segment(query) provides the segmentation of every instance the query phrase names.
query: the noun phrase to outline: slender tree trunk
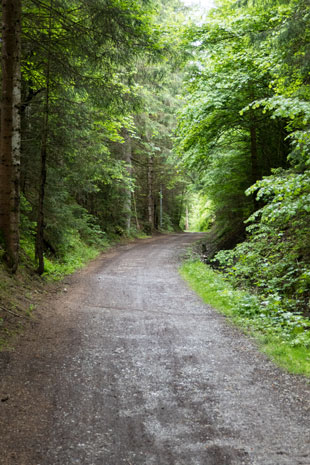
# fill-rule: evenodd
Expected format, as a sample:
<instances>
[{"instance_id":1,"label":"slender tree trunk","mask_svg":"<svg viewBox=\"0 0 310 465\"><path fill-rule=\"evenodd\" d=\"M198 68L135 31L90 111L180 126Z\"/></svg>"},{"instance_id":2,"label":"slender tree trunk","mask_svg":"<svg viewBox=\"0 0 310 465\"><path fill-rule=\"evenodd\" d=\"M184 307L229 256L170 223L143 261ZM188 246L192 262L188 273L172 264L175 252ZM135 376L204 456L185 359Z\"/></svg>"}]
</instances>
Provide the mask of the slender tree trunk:
<instances>
[{"instance_id":1,"label":"slender tree trunk","mask_svg":"<svg viewBox=\"0 0 310 465\"><path fill-rule=\"evenodd\" d=\"M179 207L178 218L178 225L180 226L181 221L183 214L184 199L184 195L185 193L183 188L182 192L181 203Z\"/></svg>"},{"instance_id":2,"label":"slender tree trunk","mask_svg":"<svg viewBox=\"0 0 310 465\"><path fill-rule=\"evenodd\" d=\"M138 217L136 201L135 196L135 192L133 192L133 196L132 197L133 201L134 211L136 223L136 227L139 232L140 230L140 226Z\"/></svg>"},{"instance_id":3,"label":"slender tree trunk","mask_svg":"<svg viewBox=\"0 0 310 465\"><path fill-rule=\"evenodd\" d=\"M159 193L160 197L160 229L162 229L163 225L163 187L161 183L160 188L160 195Z\"/></svg>"},{"instance_id":4,"label":"slender tree trunk","mask_svg":"<svg viewBox=\"0 0 310 465\"><path fill-rule=\"evenodd\" d=\"M251 180L253 184L259 179L259 168L258 164L257 143L257 132L255 122L251 122L250 130L251 150L251 160L252 180Z\"/></svg>"},{"instance_id":5,"label":"slender tree trunk","mask_svg":"<svg viewBox=\"0 0 310 465\"><path fill-rule=\"evenodd\" d=\"M125 129L123 129L122 134L124 139L124 143L122 144L124 161L126 162L126 167L129 178L131 178L132 174L132 153L131 140L129 132ZM125 217L126 231L129 235L131 226L132 206L132 192L129 186L125 191L125 198L124 205Z\"/></svg>"},{"instance_id":6,"label":"slender tree trunk","mask_svg":"<svg viewBox=\"0 0 310 465\"><path fill-rule=\"evenodd\" d=\"M185 226L185 230L188 231L189 229L189 210L187 205L186 207L186 213Z\"/></svg>"},{"instance_id":7,"label":"slender tree trunk","mask_svg":"<svg viewBox=\"0 0 310 465\"><path fill-rule=\"evenodd\" d=\"M154 230L154 209L153 190L153 174L154 166L153 168L154 163L154 159L153 155L151 155L148 160L148 221L151 232Z\"/></svg>"},{"instance_id":8,"label":"slender tree trunk","mask_svg":"<svg viewBox=\"0 0 310 465\"><path fill-rule=\"evenodd\" d=\"M46 163L47 161L47 151L49 127L49 110L50 76L50 54L51 40L52 18L52 14L50 9L48 37L48 52L46 66L46 85L44 109L41 145L41 151L40 155L41 161L39 187L38 210L37 225L35 249L36 260L38 261L38 267L37 272L41 275L44 271L44 229L45 225L44 210L44 205L47 169ZM51 9L52 7L53 1L51 1Z\"/></svg>"},{"instance_id":9,"label":"slender tree trunk","mask_svg":"<svg viewBox=\"0 0 310 465\"><path fill-rule=\"evenodd\" d=\"M41 158L40 181L39 189L38 208L37 226L36 235L35 252L38 263L38 267L37 272L41 275L44 271L44 229L45 225L44 218L44 205L45 191L47 168L46 170L47 149L48 127L48 108L46 108L44 117L43 126L42 138L41 145Z\"/></svg>"},{"instance_id":10,"label":"slender tree trunk","mask_svg":"<svg viewBox=\"0 0 310 465\"><path fill-rule=\"evenodd\" d=\"M259 178L259 165L258 161L257 140L257 126L255 118L254 112L251 108L250 113L250 142L251 164L251 184L254 184ZM253 84L250 84L250 95L251 101L255 101L255 96ZM254 200L253 198L254 206L255 210L258 209L258 203L256 200L256 194L254 194Z\"/></svg>"},{"instance_id":11,"label":"slender tree trunk","mask_svg":"<svg viewBox=\"0 0 310 465\"><path fill-rule=\"evenodd\" d=\"M21 137L20 111L21 101L21 76L20 67L21 45L21 0L2 0L2 89L0 148L1 152L0 165L0 230L5 248L5 258L12 272L16 272L18 265L19 239L19 213L20 191L20 159Z\"/></svg>"},{"instance_id":12,"label":"slender tree trunk","mask_svg":"<svg viewBox=\"0 0 310 465\"><path fill-rule=\"evenodd\" d=\"M254 184L259 178L259 167L258 163L257 144L257 132L254 117L253 115L253 119L251 116L250 135L250 140L251 162L251 184ZM253 202L254 204L254 208L256 211L259 207L258 203L256 199L256 194L254 194Z\"/></svg>"}]
</instances>

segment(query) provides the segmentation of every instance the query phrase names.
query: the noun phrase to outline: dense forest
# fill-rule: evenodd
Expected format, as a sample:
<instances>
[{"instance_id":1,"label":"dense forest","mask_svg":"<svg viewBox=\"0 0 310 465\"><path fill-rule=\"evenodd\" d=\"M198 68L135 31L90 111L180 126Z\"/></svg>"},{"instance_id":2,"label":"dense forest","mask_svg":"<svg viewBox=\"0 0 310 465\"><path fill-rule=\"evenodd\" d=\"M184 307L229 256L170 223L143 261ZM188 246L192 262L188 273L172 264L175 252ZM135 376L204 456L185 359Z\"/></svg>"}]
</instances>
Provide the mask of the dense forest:
<instances>
[{"instance_id":1,"label":"dense forest","mask_svg":"<svg viewBox=\"0 0 310 465\"><path fill-rule=\"evenodd\" d=\"M14 272L17 268L21 253L27 253L37 264L38 273L42 274L48 267L49 258L63 260L74 253L101 247L113 237L151 232L156 229L169 230L178 229L182 213L182 199L185 193L184 182L177 173L171 150L181 81L182 60L179 55L177 33L184 27L183 6L180 2L117 1L79 1L53 0L45 2L36 1L17 1L2 2L3 28L2 68L1 203L1 225L3 258Z\"/></svg>"},{"instance_id":2,"label":"dense forest","mask_svg":"<svg viewBox=\"0 0 310 465\"><path fill-rule=\"evenodd\" d=\"M210 231L206 248L207 261L227 275L235 286L254 291L255 299L246 311L254 317L269 315L268 326L292 327L294 344L309 345L310 253L310 172L309 168L310 80L310 6L306 0L219 0L203 19L191 21L192 12L180 1L152 0L23 0L2 0L2 75L0 195L1 258L13 273L26 256L41 275L53 269L52 263L64 264L73 257L90 257L112 238L184 229L188 212L191 230Z\"/></svg>"},{"instance_id":3,"label":"dense forest","mask_svg":"<svg viewBox=\"0 0 310 465\"><path fill-rule=\"evenodd\" d=\"M310 4L304 0L254 1L224 1L218 2L218 7L210 12L205 22L186 31L185 36L193 57L187 67L183 105L179 117L176 148L194 182L193 191L200 214L194 220L204 226L213 226L206 249L207 261L224 272L233 285L246 290L248 294L242 303L238 300L237 311L250 324L264 329L265 333L282 333L278 343L286 340L293 347L310 345L309 323L310 307L310 261L309 120L310 69L309 64Z\"/></svg>"}]
</instances>

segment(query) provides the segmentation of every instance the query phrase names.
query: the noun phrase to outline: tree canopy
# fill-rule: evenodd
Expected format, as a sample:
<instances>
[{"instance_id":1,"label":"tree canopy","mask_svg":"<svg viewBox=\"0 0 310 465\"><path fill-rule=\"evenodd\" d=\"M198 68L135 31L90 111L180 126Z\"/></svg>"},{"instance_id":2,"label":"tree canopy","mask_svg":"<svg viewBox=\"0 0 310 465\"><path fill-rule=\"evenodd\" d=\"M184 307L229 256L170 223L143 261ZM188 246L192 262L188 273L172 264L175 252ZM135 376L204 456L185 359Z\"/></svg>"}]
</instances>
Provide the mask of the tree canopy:
<instances>
[{"instance_id":1,"label":"tree canopy","mask_svg":"<svg viewBox=\"0 0 310 465\"><path fill-rule=\"evenodd\" d=\"M109 238L126 234L149 232L156 228L179 228L183 187L183 181L179 178L172 160L172 138L176 120L175 113L181 77L180 72L184 60L179 52L180 32L184 25L183 5L180 1L168 2L136 0L102 0L82 1L50 0L46 2L27 0L22 3L21 18L21 99L17 106L21 120L20 179L21 247L37 261L40 275L45 271L44 258L53 257L63 261L70 251L85 242L99 247ZM6 161L2 158L0 172L5 177ZM8 242L4 237L2 243L3 251L8 250ZM18 241L15 241L15 256L18 256ZM7 82L3 72L2 81ZM15 222L18 229L18 218Z\"/></svg>"},{"instance_id":2,"label":"tree canopy","mask_svg":"<svg viewBox=\"0 0 310 465\"><path fill-rule=\"evenodd\" d=\"M215 258L215 263L221 266L235 283L253 290L261 297L261 307L274 314L275 320L284 321L291 312L309 315L309 286L310 282L309 243L309 62L309 3L304 1L246 1L220 0L202 24L188 29L185 36L186 44L193 57L187 68L183 105L179 117L176 149L195 182L195 191L211 201L207 207L209 217L215 226L213 237L217 245L213 250L230 249L219 253ZM300 340L309 335L296 325Z\"/></svg>"}]
</instances>

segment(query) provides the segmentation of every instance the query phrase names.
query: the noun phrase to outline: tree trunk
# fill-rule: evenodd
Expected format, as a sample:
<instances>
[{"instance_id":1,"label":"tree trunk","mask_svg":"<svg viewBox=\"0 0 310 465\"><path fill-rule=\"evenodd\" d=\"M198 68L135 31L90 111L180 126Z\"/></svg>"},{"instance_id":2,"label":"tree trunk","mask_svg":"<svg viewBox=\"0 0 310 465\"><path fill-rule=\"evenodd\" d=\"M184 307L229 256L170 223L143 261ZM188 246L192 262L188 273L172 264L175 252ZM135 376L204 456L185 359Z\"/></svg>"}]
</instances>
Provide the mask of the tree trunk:
<instances>
[{"instance_id":1,"label":"tree trunk","mask_svg":"<svg viewBox=\"0 0 310 465\"><path fill-rule=\"evenodd\" d=\"M259 179L258 154L257 156L257 134L255 122L252 120L250 128L251 151L251 167L252 173L251 171L252 178L251 180L253 184Z\"/></svg>"},{"instance_id":2,"label":"tree trunk","mask_svg":"<svg viewBox=\"0 0 310 465\"><path fill-rule=\"evenodd\" d=\"M132 172L132 153L131 140L129 132L124 127L122 134L124 139L124 143L122 144L123 154L124 161L126 162L126 169L129 177L131 180ZM125 190L125 198L124 205L125 219L126 231L129 235L131 226L132 206L132 193L129 185Z\"/></svg>"},{"instance_id":3,"label":"tree trunk","mask_svg":"<svg viewBox=\"0 0 310 465\"><path fill-rule=\"evenodd\" d=\"M10 269L15 272L18 266L19 238L19 212L20 190L20 158L21 136L20 111L21 101L21 76L20 67L21 45L21 0L2 0L2 89L0 148L1 152L0 167L0 230L5 248L5 258Z\"/></svg>"},{"instance_id":4,"label":"tree trunk","mask_svg":"<svg viewBox=\"0 0 310 465\"><path fill-rule=\"evenodd\" d=\"M45 227L44 210L45 188L46 184L47 169L46 165L47 159L48 131L49 133L49 103L50 81L50 51L51 43L52 21L52 12L53 1L51 1L51 6L49 19L48 42L48 52L46 66L46 85L45 98L41 145L41 151L40 155L41 161L39 188L38 209L37 226L35 248L35 255L38 262L38 267L37 272L41 275L44 271L44 229Z\"/></svg>"},{"instance_id":5,"label":"tree trunk","mask_svg":"<svg viewBox=\"0 0 310 465\"><path fill-rule=\"evenodd\" d=\"M180 227L181 220L183 215L184 199L185 192L183 188L182 193L181 202L179 206L178 217L178 224Z\"/></svg>"},{"instance_id":6,"label":"tree trunk","mask_svg":"<svg viewBox=\"0 0 310 465\"><path fill-rule=\"evenodd\" d=\"M41 148L41 158L40 181L39 189L38 210L37 225L36 236L35 251L36 259L38 262L38 267L37 272L41 275L44 271L44 226L45 228L44 219L44 202L45 194L46 176L47 172L46 168L47 150L48 126L48 108L46 108L44 117L42 137ZM48 96L48 89L47 94Z\"/></svg>"},{"instance_id":7,"label":"tree trunk","mask_svg":"<svg viewBox=\"0 0 310 465\"><path fill-rule=\"evenodd\" d=\"M188 231L189 229L189 210L187 205L186 207L186 211L185 226L185 230Z\"/></svg>"},{"instance_id":8,"label":"tree trunk","mask_svg":"<svg viewBox=\"0 0 310 465\"><path fill-rule=\"evenodd\" d=\"M250 135L250 140L251 162L251 184L254 184L259 178L259 168L258 164L257 145L257 132L255 123L254 116L251 116ZM254 208L256 211L259 207L258 203L256 199L256 194L255 192L253 200L254 204Z\"/></svg>"},{"instance_id":9,"label":"tree trunk","mask_svg":"<svg viewBox=\"0 0 310 465\"><path fill-rule=\"evenodd\" d=\"M154 229L154 210L153 189L153 181L154 159L153 155L151 155L148 160L148 221L151 233Z\"/></svg>"},{"instance_id":10,"label":"tree trunk","mask_svg":"<svg viewBox=\"0 0 310 465\"><path fill-rule=\"evenodd\" d=\"M254 184L259 178L259 165L258 161L257 140L257 126L255 118L254 112L251 108L250 113L250 143L251 165L251 184ZM251 83L249 92L252 103L255 99L254 89L253 85ZM258 203L256 199L256 194L254 194L254 200L253 198L254 206L255 211L259 208Z\"/></svg>"},{"instance_id":11,"label":"tree trunk","mask_svg":"<svg viewBox=\"0 0 310 465\"><path fill-rule=\"evenodd\" d=\"M162 229L163 225L163 187L161 183L160 188L160 195L159 193L160 201L160 222L159 220L160 229Z\"/></svg>"},{"instance_id":12,"label":"tree trunk","mask_svg":"<svg viewBox=\"0 0 310 465\"><path fill-rule=\"evenodd\" d=\"M133 196L132 197L133 201L134 211L135 216L136 224L137 231L140 231L141 228L140 227L139 221L138 217L137 208L135 197L135 192L133 192Z\"/></svg>"}]
</instances>

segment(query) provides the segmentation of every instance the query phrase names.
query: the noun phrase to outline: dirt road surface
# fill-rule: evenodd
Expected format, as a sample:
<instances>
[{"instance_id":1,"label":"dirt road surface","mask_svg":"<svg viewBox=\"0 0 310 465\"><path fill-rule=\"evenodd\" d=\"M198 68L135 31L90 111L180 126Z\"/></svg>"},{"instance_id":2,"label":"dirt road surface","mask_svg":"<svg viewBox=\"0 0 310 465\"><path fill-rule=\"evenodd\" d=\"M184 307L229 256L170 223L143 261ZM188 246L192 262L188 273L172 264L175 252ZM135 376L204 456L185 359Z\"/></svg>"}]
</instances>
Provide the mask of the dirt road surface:
<instances>
[{"instance_id":1,"label":"dirt road surface","mask_svg":"<svg viewBox=\"0 0 310 465\"><path fill-rule=\"evenodd\" d=\"M310 387L306 379L285 374L258 352L254 344L196 296L178 276L178 257L184 248L200 236L181 234L155 238L120 247L96 260L86 269L74 275L67 283L68 291L56 294L33 329L27 331L15 352L0 354L0 465L288 465L310 465Z\"/></svg>"}]
</instances>

